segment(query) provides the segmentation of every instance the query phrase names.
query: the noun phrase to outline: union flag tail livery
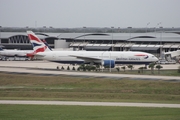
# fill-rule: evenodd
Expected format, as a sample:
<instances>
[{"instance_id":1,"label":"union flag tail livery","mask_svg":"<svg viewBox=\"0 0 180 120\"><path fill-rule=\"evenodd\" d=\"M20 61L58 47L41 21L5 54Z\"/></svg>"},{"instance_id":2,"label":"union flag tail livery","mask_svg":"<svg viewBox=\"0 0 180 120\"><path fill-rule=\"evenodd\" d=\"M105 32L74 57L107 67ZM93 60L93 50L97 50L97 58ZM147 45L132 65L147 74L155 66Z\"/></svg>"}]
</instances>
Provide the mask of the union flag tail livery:
<instances>
[{"instance_id":1,"label":"union flag tail livery","mask_svg":"<svg viewBox=\"0 0 180 120\"><path fill-rule=\"evenodd\" d=\"M27 54L27 56L32 58L32 56L33 58L35 54L41 52L51 51L47 45L42 41L31 31L27 31L28 37L30 41L31 45L32 44L34 52L32 53Z\"/></svg>"},{"instance_id":2,"label":"union flag tail livery","mask_svg":"<svg viewBox=\"0 0 180 120\"><path fill-rule=\"evenodd\" d=\"M43 43L52 51L51 47L50 47L46 41L47 40L42 40Z\"/></svg>"}]
</instances>

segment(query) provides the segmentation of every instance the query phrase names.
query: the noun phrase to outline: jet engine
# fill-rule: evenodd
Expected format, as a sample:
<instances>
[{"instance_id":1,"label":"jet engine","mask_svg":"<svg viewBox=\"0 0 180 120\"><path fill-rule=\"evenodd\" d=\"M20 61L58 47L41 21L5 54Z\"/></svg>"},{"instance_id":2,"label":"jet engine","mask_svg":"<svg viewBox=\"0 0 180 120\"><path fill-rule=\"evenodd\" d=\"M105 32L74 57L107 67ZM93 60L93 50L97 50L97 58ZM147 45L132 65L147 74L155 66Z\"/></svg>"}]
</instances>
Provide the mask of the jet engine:
<instances>
[{"instance_id":1,"label":"jet engine","mask_svg":"<svg viewBox=\"0 0 180 120\"><path fill-rule=\"evenodd\" d=\"M114 68L115 66L115 61L113 60L103 60L102 63L103 66L106 67Z\"/></svg>"}]
</instances>

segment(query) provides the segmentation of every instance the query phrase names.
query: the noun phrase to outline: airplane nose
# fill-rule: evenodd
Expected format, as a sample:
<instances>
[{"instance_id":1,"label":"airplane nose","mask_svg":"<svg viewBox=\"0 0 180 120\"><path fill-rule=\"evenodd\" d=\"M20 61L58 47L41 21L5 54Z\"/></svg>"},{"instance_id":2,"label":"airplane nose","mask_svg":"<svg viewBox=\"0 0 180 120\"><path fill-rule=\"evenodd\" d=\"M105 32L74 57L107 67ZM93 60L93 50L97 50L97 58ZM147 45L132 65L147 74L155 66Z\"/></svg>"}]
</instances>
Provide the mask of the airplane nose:
<instances>
[{"instance_id":1,"label":"airplane nose","mask_svg":"<svg viewBox=\"0 0 180 120\"><path fill-rule=\"evenodd\" d=\"M156 62L159 60L156 56L155 59Z\"/></svg>"}]
</instances>

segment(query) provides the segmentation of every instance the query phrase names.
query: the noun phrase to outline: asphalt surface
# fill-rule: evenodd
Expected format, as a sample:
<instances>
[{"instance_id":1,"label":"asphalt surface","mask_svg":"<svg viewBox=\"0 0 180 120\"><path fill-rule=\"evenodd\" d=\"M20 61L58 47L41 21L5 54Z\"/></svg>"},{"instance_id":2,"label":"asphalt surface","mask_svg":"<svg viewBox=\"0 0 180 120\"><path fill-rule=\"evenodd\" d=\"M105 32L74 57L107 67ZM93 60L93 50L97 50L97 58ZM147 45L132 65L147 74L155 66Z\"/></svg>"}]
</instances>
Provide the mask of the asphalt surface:
<instances>
[{"instance_id":1,"label":"asphalt surface","mask_svg":"<svg viewBox=\"0 0 180 120\"><path fill-rule=\"evenodd\" d=\"M174 76L161 76L143 75L139 75L121 74L103 73L82 72L68 71L61 71L56 69L58 65L60 69L62 65L66 70L67 66L73 67L72 66L65 64L67 65L62 64L45 61L0 61L0 71L4 72L19 73L29 73L45 75L64 75L79 76L96 77L111 78L120 79L124 78L148 80L161 80L176 81L180 81L180 77ZM170 65L163 65L163 69L177 69L179 65L180 64L174 64ZM134 69L138 69L140 67L145 65L134 65ZM75 67L77 67L76 65Z\"/></svg>"},{"instance_id":2,"label":"asphalt surface","mask_svg":"<svg viewBox=\"0 0 180 120\"><path fill-rule=\"evenodd\" d=\"M166 104L150 103L132 103L116 102L85 102L69 101L31 101L15 100L0 100L0 104L18 104L35 105L70 105L87 106L117 106L134 107L152 107L169 108L180 108L180 104Z\"/></svg>"},{"instance_id":3,"label":"asphalt surface","mask_svg":"<svg viewBox=\"0 0 180 120\"><path fill-rule=\"evenodd\" d=\"M68 64L63 64L51 62L45 61L0 61L0 66L11 67L21 67L36 68L43 68L56 69L57 66L61 67L62 65L66 70L67 66L71 66ZM178 68L180 65L180 64L165 64L167 65L162 65L163 67L163 69L178 69ZM137 68L142 67L145 65L134 65L134 69L139 69ZM76 65L75 67L77 67Z\"/></svg>"}]
</instances>

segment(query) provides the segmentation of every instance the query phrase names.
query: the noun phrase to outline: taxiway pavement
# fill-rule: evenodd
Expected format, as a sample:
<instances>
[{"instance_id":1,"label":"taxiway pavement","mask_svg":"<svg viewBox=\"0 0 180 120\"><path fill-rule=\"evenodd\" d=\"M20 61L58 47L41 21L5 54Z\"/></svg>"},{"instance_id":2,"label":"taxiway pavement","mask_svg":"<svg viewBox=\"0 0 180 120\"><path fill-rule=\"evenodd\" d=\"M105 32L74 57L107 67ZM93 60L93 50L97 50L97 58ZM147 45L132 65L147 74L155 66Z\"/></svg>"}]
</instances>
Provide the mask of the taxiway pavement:
<instances>
[{"instance_id":1,"label":"taxiway pavement","mask_svg":"<svg viewBox=\"0 0 180 120\"><path fill-rule=\"evenodd\" d=\"M137 79L154 80L176 80L180 81L180 77L174 76L160 76L154 75L156 76L148 75L139 75L121 74L103 73L85 72L65 71L61 71L56 69L57 66L61 66L66 67L70 65L67 65L56 63L45 61L0 61L0 71L6 72L23 73L29 73L47 75L63 75L80 76L84 76L97 77L114 78L118 79L125 78ZM178 68L178 64L175 64L171 65L163 65L163 69L176 69ZM134 66L135 68L133 69L137 69L141 66L144 66L142 65L136 65Z\"/></svg>"},{"instance_id":2,"label":"taxiway pavement","mask_svg":"<svg viewBox=\"0 0 180 120\"><path fill-rule=\"evenodd\" d=\"M1 66L8 67L21 67L36 68L41 68L56 69L58 65L60 69L62 65L64 67L65 67L66 70L67 66L72 66L68 64L63 64L57 63L46 61L0 61L0 68ZM163 69L178 69L178 68L180 65L180 64L166 64L162 65L163 67ZM144 67L144 65L133 65L135 70L139 68L140 67ZM75 67L77 67L76 65Z\"/></svg>"},{"instance_id":3,"label":"taxiway pavement","mask_svg":"<svg viewBox=\"0 0 180 120\"><path fill-rule=\"evenodd\" d=\"M30 101L26 100L28 101L20 100L0 100L0 104L20 104L37 105L70 105L87 106L117 106L134 107L159 107L163 108L161 107L168 108L180 108L180 104L168 104L152 103L133 103L117 102L85 102L69 101Z\"/></svg>"}]
</instances>

